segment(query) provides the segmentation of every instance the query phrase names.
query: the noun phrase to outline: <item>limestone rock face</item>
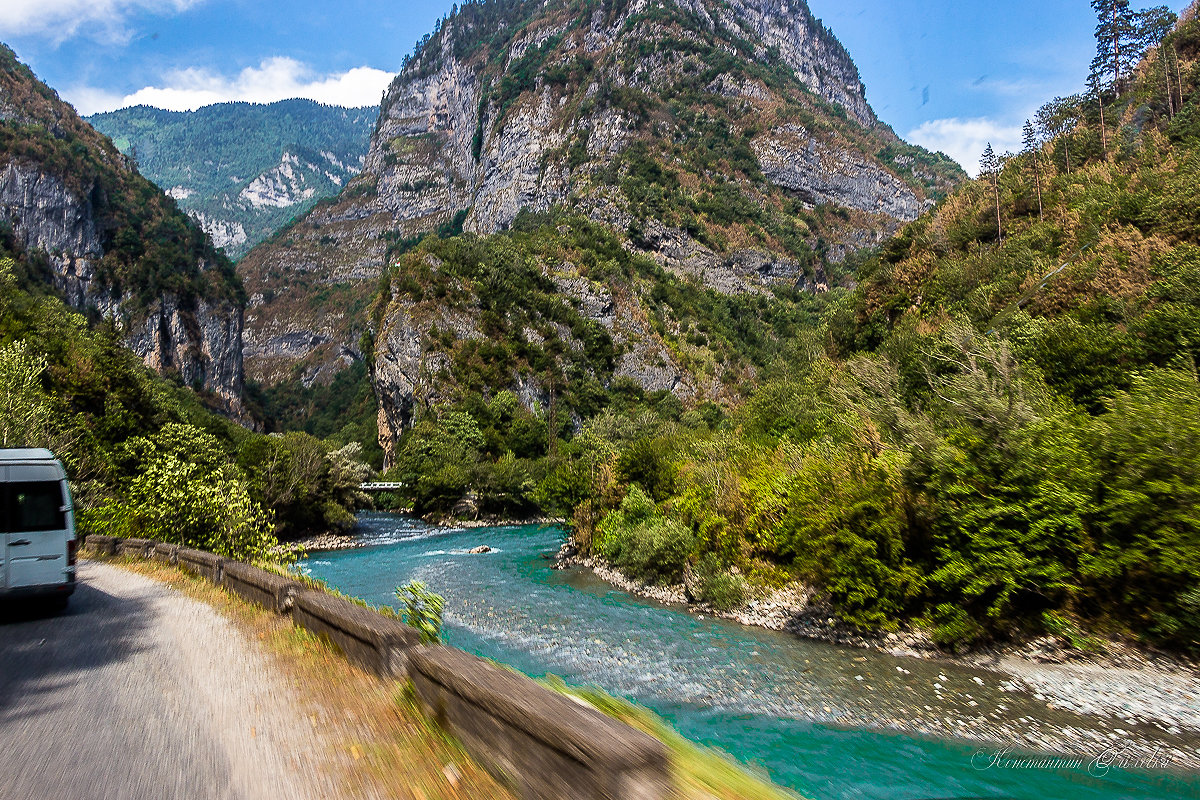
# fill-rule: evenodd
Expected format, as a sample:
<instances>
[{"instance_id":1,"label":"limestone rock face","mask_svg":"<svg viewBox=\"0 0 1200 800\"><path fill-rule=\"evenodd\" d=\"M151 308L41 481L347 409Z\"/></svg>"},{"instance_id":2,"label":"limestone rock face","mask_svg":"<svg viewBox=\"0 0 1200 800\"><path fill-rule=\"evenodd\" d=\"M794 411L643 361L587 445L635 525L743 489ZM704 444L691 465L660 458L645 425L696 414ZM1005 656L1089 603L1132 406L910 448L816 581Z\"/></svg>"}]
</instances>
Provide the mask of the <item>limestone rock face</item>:
<instances>
[{"instance_id":1,"label":"limestone rock face","mask_svg":"<svg viewBox=\"0 0 1200 800\"><path fill-rule=\"evenodd\" d=\"M456 338L466 340L482 338L482 334L468 314L441 307L432 315L420 313L412 302L394 302L378 336L371 374L379 406L378 425L386 463L390 464L401 433L413 425L419 408L434 405L449 398L444 394L446 387L435 377L450 365L444 354L427 346L430 329L451 331Z\"/></svg>"},{"instance_id":2,"label":"limestone rock face","mask_svg":"<svg viewBox=\"0 0 1200 800\"><path fill-rule=\"evenodd\" d=\"M809 90L843 109L863 126L873 126L877 120L865 97L865 89L856 67L843 47L823 25L813 17L804 0L735 0L710 7L704 0L683 0L683 4L704 18L718 22L755 43L757 51L763 58L776 57L789 66Z\"/></svg>"},{"instance_id":3,"label":"limestone rock face","mask_svg":"<svg viewBox=\"0 0 1200 800\"><path fill-rule=\"evenodd\" d=\"M914 221L924 209L933 204L924 202L895 175L864 156L847 148L832 146L819 141L798 125L784 125L755 140L753 146L764 175L775 184L792 191L814 204L829 203L884 215L902 222Z\"/></svg>"},{"instance_id":4,"label":"limestone rock face","mask_svg":"<svg viewBox=\"0 0 1200 800\"><path fill-rule=\"evenodd\" d=\"M44 254L56 289L78 310L93 308L124 325L129 346L150 366L163 372L178 372L186 384L203 388L220 397L226 410L236 415L241 413L242 371L242 309L233 303L195 300L182 304L174 295L163 295L148 310L132 311L132 295L115 292L96 280L96 266L105 253L96 226L96 213L91 198L82 197L67 187L61 179L34 164L11 161L0 169L0 217L11 226L14 238L23 249Z\"/></svg>"},{"instance_id":5,"label":"limestone rock face","mask_svg":"<svg viewBox=\"0 0 1200 800\"><path fill-rule=\"evenodd\" d=\"M479 286L463 286L469 302L412 288L423 265L404 256L420 235L488 234L560 222L565 212L601 223L619 236L625 251L647 256L672 277L727 295L770 294L776 286L820 293L838 278L834 265L857 247L878 242L915 216L962 172L938 168L938 158L903 143L872 112L856 67L847 52L800 0L534 0L510 4L469 4L445 20L400 71L385 95L362 171L332 203L320 205L270 243L254 249L238 266L250 290L245 355L250 376L272 382L300 372L304 381L327 381L371 339L369 366L379 406L380 440L390 463L397 441L423 409L470 391L454 384L445 333L460 341L487 338ZM726 385L753 379L752 368L715 358L704 333L661 318L648 283L595 280L584 265L548 258L542 270L583 319L599 325L612 342L612 358L576 370L606 388L619 381L697 401L723 398ZM491 380L483 392L511 391L528 407L546 409L555 395L538 370L517 370ZM562 346L580 355L585 345L564 326L542 320L521 333L521 347ZM347 312L374 303L375 323ZM391 297L370 298L386 284Z\"/></svg>"},{"instance_id":6,"label":"limestone rock face","mask_svg":"<svg viewBox=\"0 0 1200 800\"><path fill-rule=\"evenodd\" d=\"M47 174L32 165L9 162L0 172L0 211L12 227L15 238L26 248L40 250L46 254L58 289L66 294L69 302L77 308L82 306L93 277L94 263L102 257L103 251L95 227L91 199L81 199L67 189L62 180Z\"/></svg>"},{"instance_id":7,"label":"limestone rock face","mask_svg":"<svg viewBox=\"0 0 1200 800\"><path fill-rule=\"evenodd\" d=\"M486 234L509 226L522 208L538 211L568 200L584 179L621 153L642 126L627 113L599 104L588 110L575 107L555 83L539 82L531 89L531 96L509 108L498 108L484 96L487 65L456 58L458 40L474 33L456 26L452 18L444 29L441 59L432 67L424 59L396 77L385 98L364 171L379 176L377 207L388 210L397 222L442 221L458 209L470 209L466 229ZM681 7L695 16L696 24L754 42L757 56L783 63L809 91L836 106L863 127L877 125L856 68L844 49L810 13L802 0L754 0L721 4L705 0L678 0ZM798 144L816 148L817 141L795 125L786 149L776 148L780 158L802 154L783 178L776 184L828 202L908 220L920 203L916 193L870 156L812 159ZM647 8L645 0L628 5L627 12L606 22L597 10L584 34L565 20L530 26L509 45L506 59L511 65L549 42L559 42L560 60L597 59L626 45L627 30ZM664 94L675 78L675 65L657 53L631 74L623 74L613 65L597 66L585 94L604 81L649 95ZM727 74L718 77L709 91L765 102L773 100L772 92L754 81L741 81ZM562 157L564 148L586 131L586 158L574 165ZM574 199L593 204L601 198L586 195ZM851 184L854 191L829 191Z\"/></svg>"}]
</instances>

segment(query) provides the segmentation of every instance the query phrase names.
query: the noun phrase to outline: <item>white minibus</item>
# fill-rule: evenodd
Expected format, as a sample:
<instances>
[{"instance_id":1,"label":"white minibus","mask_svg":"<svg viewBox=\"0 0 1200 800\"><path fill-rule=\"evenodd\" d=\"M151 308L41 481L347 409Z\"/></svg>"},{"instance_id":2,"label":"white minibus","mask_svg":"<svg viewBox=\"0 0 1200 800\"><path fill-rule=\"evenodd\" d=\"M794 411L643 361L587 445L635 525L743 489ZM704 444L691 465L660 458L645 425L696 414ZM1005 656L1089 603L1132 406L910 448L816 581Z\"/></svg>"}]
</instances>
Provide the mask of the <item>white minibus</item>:
<instances>
[{"instance_id":1,"label":"white minibus","mask_svg":"<svg viewBox=\"0 0 1200 800\"><path fill-rule=\"evenodd\" d=\"M38 596L47 598L60 607L66 607L68 596L75 590L77 542L74 529L74 514L68 481L62 465L48 449L0 449L0 597Z\"/></svg>"}]
</instances>

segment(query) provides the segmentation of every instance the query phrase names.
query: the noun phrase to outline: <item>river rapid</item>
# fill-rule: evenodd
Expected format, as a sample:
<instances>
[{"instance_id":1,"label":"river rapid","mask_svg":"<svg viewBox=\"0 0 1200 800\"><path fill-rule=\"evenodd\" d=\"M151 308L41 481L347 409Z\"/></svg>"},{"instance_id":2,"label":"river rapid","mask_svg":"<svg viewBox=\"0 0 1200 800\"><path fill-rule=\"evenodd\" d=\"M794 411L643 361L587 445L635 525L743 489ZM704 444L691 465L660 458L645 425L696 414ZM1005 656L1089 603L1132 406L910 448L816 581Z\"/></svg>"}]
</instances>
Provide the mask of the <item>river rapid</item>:
<instances>
[{"instance_id":1,"label":"river rapid","mask_svg":"<svg viewBox=\"0 0 1200 800\"><path fill-rule=\"evenodd\" d=\"M692 740L722 749L801 795L822 800L961 798L1200 799L1200 776L1160 766L1200 758L1200 732L1188 728L1171 735L1112 713L1081 714L1061 707L1001 674L944 662L908 658L806 640L657 604L616 589L582 569L555 571L547 557L557 550L565 535L556 527L438 528L395 514L366 513L360 516L361 548L316 554L301 566L309 574L370 603L396 605L393 588L416 578L446 598L446 642L537 676L553 673L573 684L593 684L654 710ZM466 552L480 544L494 548L484 555ZM1122 769L1122 763L1156 767Z\"/></svg>"}]
</instances>

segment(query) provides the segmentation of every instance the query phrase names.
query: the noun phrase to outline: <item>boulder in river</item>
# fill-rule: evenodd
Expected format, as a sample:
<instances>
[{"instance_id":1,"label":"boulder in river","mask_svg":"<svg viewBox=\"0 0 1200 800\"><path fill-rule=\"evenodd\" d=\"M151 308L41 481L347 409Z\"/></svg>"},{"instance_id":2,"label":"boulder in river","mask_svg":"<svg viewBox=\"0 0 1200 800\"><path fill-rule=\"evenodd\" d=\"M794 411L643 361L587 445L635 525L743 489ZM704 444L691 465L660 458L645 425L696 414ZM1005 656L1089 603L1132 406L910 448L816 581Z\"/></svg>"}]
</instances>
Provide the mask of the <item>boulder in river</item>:
<instances>
[{"instance_id":1,"label":"boulder in river","mask_svg":"<svg viewBox=\"0 0 1200 800\"><path fill-rule=\"evenodd\" d=\"M481 554L491 552L492 548L486 545L481 545L479 546L468 550L468 554Z\"/></svg>"}]
</instances>

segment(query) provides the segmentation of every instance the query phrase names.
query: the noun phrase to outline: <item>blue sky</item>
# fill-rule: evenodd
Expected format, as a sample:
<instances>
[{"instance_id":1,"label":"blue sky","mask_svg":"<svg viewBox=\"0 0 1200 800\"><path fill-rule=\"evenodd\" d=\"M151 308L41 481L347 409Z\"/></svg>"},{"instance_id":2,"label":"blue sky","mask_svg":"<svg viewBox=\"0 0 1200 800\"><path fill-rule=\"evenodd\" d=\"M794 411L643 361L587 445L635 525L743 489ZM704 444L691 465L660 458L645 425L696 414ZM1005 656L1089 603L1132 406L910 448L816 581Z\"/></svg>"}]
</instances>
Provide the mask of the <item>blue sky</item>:
<instances>
[{"instance_id":1,"label":"blue sky","mask_svg":"<svg viewBox=\"0 0 1200 800\"><path fill-rule=\"evenodd\" d=\"M224 100L270 101L298 95L344 105L375 105L406 52L451 6L452 0L383 1L377 0L295 0L285 3L256 0L0 0L0 36L36 73L85 114L140 102L171 108L189 108ZM1012 0L1008 2L884 0L809 0L811 9L841 39L859 65L874 110L905 139L949 153L973 171L986 141L1001 151L1018 147L1020 124L1049 98L1079 90L1093 51L1094 18L1087 0ZM1180 12L1188 3L1175 1L1170 6Z\"/></svg>"}]
</instances>

